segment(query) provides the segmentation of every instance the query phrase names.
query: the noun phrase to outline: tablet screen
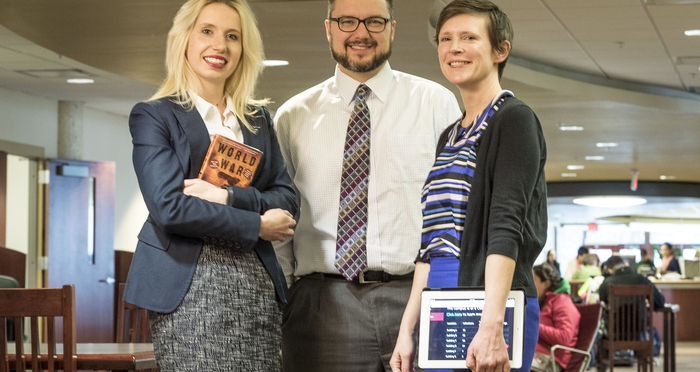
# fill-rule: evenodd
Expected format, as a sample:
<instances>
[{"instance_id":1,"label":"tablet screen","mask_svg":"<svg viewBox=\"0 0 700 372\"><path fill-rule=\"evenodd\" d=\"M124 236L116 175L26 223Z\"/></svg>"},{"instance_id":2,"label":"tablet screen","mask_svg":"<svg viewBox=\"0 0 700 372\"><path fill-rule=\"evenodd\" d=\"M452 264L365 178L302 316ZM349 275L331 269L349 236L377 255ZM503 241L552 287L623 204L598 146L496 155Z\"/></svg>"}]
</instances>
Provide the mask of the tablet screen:
<instances>
[{"instance_id":1,"label":"tablet screen","mask_svg":"<svg viewBox=\"0 0 700 372\"><path fill-rule=\"evenodd\" d=\"M485 294L484 290L458 289L450 288L448 289L425 289L421 297L420 328L418 347L419 363L420 368L464 368L468 349L471 342L478 330L485 302ZM524 324L525 300L524 292L519 290L509 292L506 302L503 333L505 340L511 368L520 368L522 363L523 332Z\"/></svg>"},{"instance_id":2,"label":"tablet screen","mask_svg":"<svg viewBox=\"0 0 700 372\"><path fill-rule=\"evenodd\" d=\"M430 360L466 360L468 346L478 330L485 300L470 299L464 300L451 300L431 299L430 304L430 317L428 354ZM513 322L515 302L515 298L507 298L504 325L504 336L508 350L509 359L513 360Z\"/></svg>"}]
</instances>

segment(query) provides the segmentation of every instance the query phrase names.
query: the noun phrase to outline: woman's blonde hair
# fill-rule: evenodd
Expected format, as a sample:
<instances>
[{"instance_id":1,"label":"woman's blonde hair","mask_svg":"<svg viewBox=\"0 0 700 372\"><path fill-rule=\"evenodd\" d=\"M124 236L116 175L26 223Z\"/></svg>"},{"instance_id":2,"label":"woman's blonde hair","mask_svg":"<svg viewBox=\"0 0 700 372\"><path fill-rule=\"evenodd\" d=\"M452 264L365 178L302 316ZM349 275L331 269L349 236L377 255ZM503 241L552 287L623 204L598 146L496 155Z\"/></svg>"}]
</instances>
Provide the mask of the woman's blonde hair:
<instances>
[{"instance_id":1,"label":"woman's blonde hair","mask_svg":"<svg viewBox=\"0 0 700 372\"><path fill-rule=\"evenodd\" d=\"M246 128L256 133L257 129L246 120L245 115L252 115L255 111L254 105L264 105L268 103L267 99L258 100L254 98L255 85L263 67L264 54L262 40L254 14L245 0L189 0L180 8L173 21L173 25L168 34L166 56L167 77L159 89L150 100L154 100L169 96L172 101L183 106L190 111L194 106L192 94L200 89L200 82L187 59L186 53L190 35L197 19L203 8L212 3L220 3L225 4L237 11L241 19L242 35L242 50L241 57L234 71L225 83L224 95L231 97L235 112L241 115L240 119Z\"/></svg>"}]
</instances>

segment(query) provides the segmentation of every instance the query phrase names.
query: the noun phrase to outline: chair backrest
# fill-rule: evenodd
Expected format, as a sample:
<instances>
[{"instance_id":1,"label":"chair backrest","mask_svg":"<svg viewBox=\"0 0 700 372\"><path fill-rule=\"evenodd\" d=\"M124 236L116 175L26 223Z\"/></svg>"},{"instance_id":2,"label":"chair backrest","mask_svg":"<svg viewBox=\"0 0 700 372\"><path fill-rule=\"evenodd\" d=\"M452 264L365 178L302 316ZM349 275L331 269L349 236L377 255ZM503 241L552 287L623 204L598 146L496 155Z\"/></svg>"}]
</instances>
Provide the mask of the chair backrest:
<instances>
[{"instance_id":1,"label":"chair backrest","mask_svg":"<svg viewBox=\"0 0 700 372\"><path fill-rule=\"evenodd\" d=\"M0 247L0 275L8 276L17 280L20 288L25 288L26 264L26 254L15 250L3 247Z\"/></svg>"},{"instance_id":2,"label":"chair backrest","mask_svg":"<svg viewBox=\"0 0 700 372\"><path fill-rule=\"evenodd\" d=\"M22 289L0 289L0 360L0 372L10 371L8 348L8 341L5 336L5 317L15 317L16 340L14 344L15 349L14 370L24 372L26 369L27 357L24 352L23 335L24 316L30 318L31 330L31 362L33 372L45 369L52 371L59 368L56 348L55 317L63 317L63 370L69 372L77 371L76 348L76 333L75 290L74 285L66 285L60 288ZM47 336L46 342L48 351L48 358L42 359L39 340L39 325L38 318L45 317Z\"/></svg>"},{"instance_id":3,"label":"chair backrest","mask_svg":"<svg viewBox=\"0 0 700 372\"><path fill-rule=\"evenodd\" d=\"M637 349L645 347L653 342L651 334L651 315L653 311L653 285L609 285L608 312L608 339L615 344L615 349Z\"/></svg>"},{"instance_id":4,"label":"chair backrest","mask_svg":"<svg viewBox=\"0 0 700 372\"><path fill-rule=\"evenodd\" d=\"M0 288L20 288L20 284L15 278L8 276L4 275L0 275Z\"/></svg>"},{"instance_id":5,"label":"chair backrest","mask_svg":"<svg viewBox=\"0 0 700 372\"><path fill-rule=\"evenodd\" d=\"M147 310L132 304L123 301L123 296L125 287L125 283L119 283L118 296L119 302L117 318L116 343L122 343L126 342L133 343L144 343L151 342L150 337L150 333ZM125 339L125 332L127 336Z\"/></svg>"},{"instance_id":6,"label":"chair backrest","mask_svg":"<svg viewBox=\"0 0 700 372\"><path fill-rule=\"evenodd\" d=\"M574 304L581 315L579 325L578 338L574 348L582 351L589 352L594 344L597 331L599 327L602 313L602 307L600 303L592 304ZM565 372L574 371L580 371L582 363L588 360L585 354L577 353L572 353Z\"/></svg>"},{"instance_id":7,"label":"chair backrest","mask_svg":"<svg viewBox=\"0 0 700 372\"><path fill-rule=\"evenodd\" d=\"M15 278L8 276L0 275L0 288L20 288L20 284ZM9 317L5 320L6 326L6 334L9 339L14 339L14 322L13 318Z\"/></svg>"}]
</instances>

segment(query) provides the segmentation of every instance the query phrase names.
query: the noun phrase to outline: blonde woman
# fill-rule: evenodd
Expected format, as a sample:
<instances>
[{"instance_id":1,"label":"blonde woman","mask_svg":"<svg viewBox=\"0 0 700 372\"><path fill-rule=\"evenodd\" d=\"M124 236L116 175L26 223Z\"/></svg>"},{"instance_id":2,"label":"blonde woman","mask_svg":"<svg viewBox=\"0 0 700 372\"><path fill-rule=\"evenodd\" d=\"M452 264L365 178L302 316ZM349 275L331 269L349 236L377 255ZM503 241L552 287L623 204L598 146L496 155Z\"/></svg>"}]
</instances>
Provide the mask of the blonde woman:
<instances>
[{"instance_id":1,"label":"blonde woman","mask_svg":"<svg viewBox=\"0 0 700 372\"><path fill-rule=\"evenodd\" d=\"M286 282L270 242L293 234L293 215L297 209L294 192L281 155L268 111L252 97L263 57L261 38L252 12L245 0L190 0L184 4L175 17L168 39L166 60L167 78L154 97L135 106L129 120L134 147L133 163L149 215L141 231L127 282L124 300L150 310L150 321L158 371L280 371L281 303L286 302ZM259 149L263 154L250 186L218 188L196 178L211 140L218 133Z\"/></svg>"}]
</instances>

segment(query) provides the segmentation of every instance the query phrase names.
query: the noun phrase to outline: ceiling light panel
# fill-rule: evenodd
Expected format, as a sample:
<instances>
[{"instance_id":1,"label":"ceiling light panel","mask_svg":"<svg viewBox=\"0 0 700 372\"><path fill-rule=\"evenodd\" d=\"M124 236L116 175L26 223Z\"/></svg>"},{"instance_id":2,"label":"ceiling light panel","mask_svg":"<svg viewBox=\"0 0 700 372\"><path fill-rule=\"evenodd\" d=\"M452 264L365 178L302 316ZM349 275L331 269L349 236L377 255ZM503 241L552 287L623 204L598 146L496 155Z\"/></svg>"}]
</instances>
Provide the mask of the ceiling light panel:
<instances>
[{"instance_id":1,"label":"ceiling light panel","mask_svg":"<svg viewBox=\"0 0 700 372\"><path fill-rule=\"evenodd\" d=\"M674 5L693 4L700 4L700 0L645 0L646 3L654 5Z\"/></svg>"},{"instance_id":2,"label":"ceiling light panel","mask_svg":"<svg viewBox=\"0 0 700 372\"><path fill-rule=\"evenodd\" d=\"M67 79L66 82L72 84L91 84L95 82L94 79L84 78L74 78L70 79Z\"/></svg>"},{"instance_id":3,"label":"ceiling light panel","mask_svg":"<svg viewBox=\"0 0 700 372\"><path fill-rule=\"evenodd\" d=\"M643 198L631 196L598 196L594 197L587 197L577 198L573 200L573 204L603 208L617 208L630 207L644 204L648 201Z\"/></svg>"},{"instance_id":4,"label":"ceiling light panel","mask_svg":"<svg viewBox=\"0 0 700 372\"><path fill-rule=\"evenodd\" d=\"M584 129L583 127L579 126L559 126L559 130L564 131L583 131Z\"/></svg>"},{"instance_id":5,"label":"ceiling light panel","mask_svg":"<svg viewBox=\"0 0 700 372\"><path fill-rule=\"evenodd\" d=\"M261 63L265 66L268 67L274 67L285 66L289 65L289 62L285 60L265 60Z\"/></svg>"},{"instance_id":6,"label":"ceiling light panel","mask_svg":"<svg viewBox=\"0 0 700 372\"><path fill-rule=\"evenodd\" d=\"M90 78L95 76L79 69L29 69L27 70L16 70L16 72L37 78L42 78L46 79L55 78L64 78L68 79L77 78Z\"/></svg>"}]
</instances>

